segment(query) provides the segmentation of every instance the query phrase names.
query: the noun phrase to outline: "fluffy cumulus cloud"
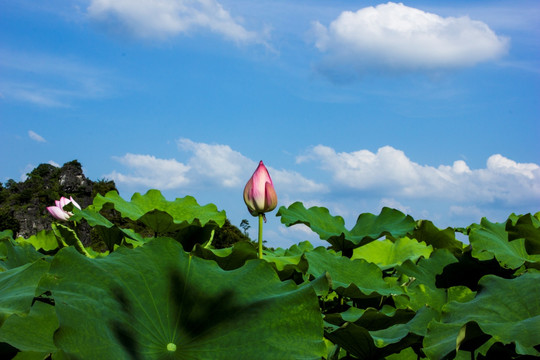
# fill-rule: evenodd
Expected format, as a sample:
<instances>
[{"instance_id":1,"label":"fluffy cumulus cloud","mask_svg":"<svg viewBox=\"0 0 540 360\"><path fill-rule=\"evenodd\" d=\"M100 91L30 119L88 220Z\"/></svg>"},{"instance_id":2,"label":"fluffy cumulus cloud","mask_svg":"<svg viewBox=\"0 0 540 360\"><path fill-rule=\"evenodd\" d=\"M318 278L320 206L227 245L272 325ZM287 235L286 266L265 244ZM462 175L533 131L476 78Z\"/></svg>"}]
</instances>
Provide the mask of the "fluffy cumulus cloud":
<instances>
[{"instance_id":1,"label":"fluffy cumulus cloud","mask_svg":"<svg viewBox=\"0 0 540 360\"><path fill-rule=\"evenodd\" d=\"M187 174L190 169L190 167L173 159L160 159L150 155L134 154L128 153L121 157L114 158L130 170L130 174L125 174L115 171L105 176L120 183L151 188L163 189L163 190L176 188L187 185L189 181Z\"/></svg>"},{"instance_id":2,"label":"fluffy cumulus cloud","mask_svg":"<svg viewBox=\"0 0 540 360\"><path fill-rule=\"evenodd\" d=\"M183 162L173 159L161 159L148 155L127 154L115 159L127 168L127 173L115 171L105 176L123 184L136 187L144 186L148 188L171 189L242 189L245 185L257 167L258 161L253 160L234 150L229 145L200 143L182 137L177 142L179 150L190 154L189 158ZM303 176L297 172L267 166L277 190L283 196L297 192L303 193L322 192L327 191L326 186Z\"/></svg>"},{"instance_id":3,"label":"fluffy cumulus cloud","mask_svg":"<svg viewBox=\"0 0 540 360\"><path fill-rule=\"evenodd\" d=\"M457 160L451 165L441 165L437 167L421 165L409 159L404 152L389 146L382 147L375 153L365 150L339 153L327 146L319 145L314 147L305 155L297 158L298 162L316 161L323 170L331 173L336 187L343 187L355 191L369 192L375 196L394 197L405 199L439 199L462 203L478 202L483 203L501 202L510 205L533 201L540 201L540 166L532 163L518 163L498 154L489 157L484 169L471 169L463 160Z\"/></svg>"},{"instance_id":4,"label":"fluffy cumulus cloud","mask_svg":"<svg viewBox=\"0 0 540 360\"><path fill-rule=\"evenodd\" d=\"M472 169L462 160L457 160L451 165L428 166L417 163L408 158L404 152L389 146L382 147L375 152L364 150L349 152L339 152L327 146L317 145L296 159L298 163L314 163L318 169L331 176L330 183L323 183L309 178L294 170L275 168L266 164L281 199L291 202L301 199L318 202L325 198L327 202L334 201L333 195L353 194L357 191L377 200L381 204L410 211L409 200L447 201L452 203L457 214L469 204L482 204L501 203L509 206L540 201L540 166L533 163L518 163L499 154L488 157L485 168ZM185 160L163 159L148 155L129 153L115 159L125 167L125 171L115 171L105 176L127 186L165 189L183 189L189 191L205 189L241 189L256 169L258 161L249 158L227 145L200 143L182 138L177 141L178 149L187 156Z\"/></svg>"},{"instance_id":5,"label":"fluffy cumulus cloud","mask_svg":"<svg viewBox=\"0 0 540 360\"><path fill-rule=\"evenodd\" d=\"M324 193L330 190L325 185L310 179L306 178L296 171L286 170L279 170L269 167L273 181L277 190L283 189L285 193L294 194L317 193Z\"/></svg>"},{"instance_id":6,"label":"fluffy cumulus cloud","mask_svg":"<svg viewBox=\"0 0 540 360\"><path fill-rule=\"evenodd\" d=\"M315 21L316 47L327 55L326 66L344 66L352 70L361 72L374 68L400 70L433 69L463 67L498 58L507 52L509 43L508 39L498 36L484 22L472 20L468 17L444 17L400 4L391 2L373 7L366 7L355 12L345 11L327 26Z\"/></svg>"},{"instance_id":7,"label":"fluffy cumulus cloud","mask_svg":"<svg viewBox=\"0 0 540 360\"><path fill-rule=\"evenodd\" d=\"M236 187L243 186L247 181L256 167L256 162L246 157L240 153L232 149L228 145L199 143L194 142L188 139L183 138L176 141L180 150L191 152L193 155L188 162L193 171L201 181L208 182L225 187Z\"/></svg>"},{"instance_id":8,"label":"fluffy cumulus cloud","mask_svg":"<svg viewBox=\"0 0 540 360\"><path fill-rule=\"evenodd\" d=\"M426 218L435 222L439 227L468 225L486 216L492 221L502 221L512 212L521 213L535 211L540 200L540 165L532 163L519 163L498 154L489 157L484 167L475 170L462 160L437 166L423 165L412 160L402 151L389 146L380 147L376 152L364 150L349 152L339 152L329 146L317 145L307 150L297 161L304 170L276 168L266 164L274 182L279 200L279 206L287 206L296 201L302 201L306 207L321 206L328 208L331 214L343 216L349 228L353 226L359 213L367 212L378 213L384 205L412 215L416 219ZM252 159L224 144L209 144L182 138L177 140L178 153L173 158L165 159L143 154L128 154L114 158L124 168L112 172L104 177L114 180L122 193L136 191L144 193L150 188L190 194L199 200L201 196L217 200L238 225L241 219L248 217L240 195L243 188L257 166L259 159ZM297 241L317 239L305 228L279 229L277 219L267 233L268 240L277 241L285 237ZM291 244L273 243L278 246L288 246Z\"/></svg>"},{"instance_id":9,"label":"fluffy cumulus cloud","mask_svg":"<svg viewBox=\"0 0 540 360\"><path fill-rule=\"evenodd\" d=\"M259 41L259 34L246 30L220 3L214 0L192 0L188 1L178 0L92 0L87 10L90 17L98 21L120 24L136 36L144 38L164 38L199 29L206 29L223 36L228 39L242 43Z\"/></svg>"}]
</instances>

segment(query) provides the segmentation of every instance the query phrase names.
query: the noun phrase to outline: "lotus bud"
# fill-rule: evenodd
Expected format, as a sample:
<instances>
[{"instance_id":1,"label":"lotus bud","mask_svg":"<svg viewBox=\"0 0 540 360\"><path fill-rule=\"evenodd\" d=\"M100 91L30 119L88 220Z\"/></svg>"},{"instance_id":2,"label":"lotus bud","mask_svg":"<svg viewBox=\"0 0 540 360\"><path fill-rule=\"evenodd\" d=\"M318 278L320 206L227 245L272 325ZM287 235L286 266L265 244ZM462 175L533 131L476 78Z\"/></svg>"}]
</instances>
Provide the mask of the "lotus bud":
<instances>
[{"instance_id":1,"label":"lotus bud","mask_svg":"<svg viewBox=\"0 0 540 360\"><path fill-rule=\"evenodd\" d=\"M244 196L244 200L251 215L257 216L273 210L277 205L277 196L272 181L268 172L268 171L261 160L256 170L245 186L243 196Z\"/></svg>"},{"instance_id":2,"label":"lotus bud","mask_svg":"<svg viewBox=\"0 0 540 360\"><path fill-rule=\"evenodd\" d=\"M67 204L72 203L75 208L81 209L80 205L71 197L68 199L62 196L61 199L55 201L56 206L51 206L47 207L47 209L51 215L55 218L59 220L67 221L74 213L67 211L63 209Z\"/></svg>"}]
</instances>

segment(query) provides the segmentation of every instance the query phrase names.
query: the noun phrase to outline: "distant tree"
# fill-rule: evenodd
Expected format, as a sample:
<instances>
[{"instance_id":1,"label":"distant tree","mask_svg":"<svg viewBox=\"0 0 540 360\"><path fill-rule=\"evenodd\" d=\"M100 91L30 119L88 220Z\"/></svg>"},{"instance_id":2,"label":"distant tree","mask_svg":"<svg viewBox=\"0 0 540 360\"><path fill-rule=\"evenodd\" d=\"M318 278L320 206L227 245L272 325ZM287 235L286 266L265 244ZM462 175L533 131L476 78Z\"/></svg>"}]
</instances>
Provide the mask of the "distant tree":
<instances>
[{"instance_id":1,"label":"distant tree","mask_svg":"<svg viewBox=\"0 0 540 360\"><path fill-rule=\"evenodd\" d=\"M6 187L6 189L11 191L12 192L16 191L17 187L17 182L15 180L11 179L9 179L6 183L5 189Z\"/></svg>"},{"instance_id":2,"label":"distant tree","mask_svg":"<svg viewBox=\"0 0 540 360\"><path fill-rule=\"evenodd\" d=\"M248 229L252 226L249 225L249 221L247 219L243 219L240 224L240 226L244 231L244 235L248 237L249 237Z\"/></svg>"},{"instance_id":3,"label":"distant tree","mask_svg":"<svg viewBox=\"0 0 540 360\"><path fill-rule=\"evenodd\" d=\"M80 170L82 170L82 166L80 162L79 161L75 159L76 160L73 160L64 164L62 167L72 167L76 168Z\"/></svg>"},{"instance_id":4,"label":"distant tree","mask_svg":"<svg viewBox=\"0 0 540 360\"><path fill-rule=\"evenodd\" d=\"M92 196L93 199L97 194L99 194L103 196L110 191L114 190L117 191L114 181L105 179L100 179L93 183Z\"/></svg>"},{"instance_id":5,"label":"distant tree","mask_svg":"<svg viewBox=\"0 0 540 360\"><path fill-rule=\"evenodd\" d=\"M216 249L231 247L236 243L242 241L251 241L249 237L242 233L242 231L235 226L231 224L227 218L224 225L220 228L217 228L215 232L214 237L212 244Z\"/></svg>"},{"instance_id":6,"label":"distant tree","mask_svg":"<svg viewBox=\"0 0 540 360\"><path fill-rule=\"evenodd\" d=\"M19 232L20 228L20 224L18 220L14 218L12 214L4 209L0 209L0 231L6 230L10 230L15 234Z\"/></svg>"},{"instance_id":7,"label":"distant tree","mask_svg":"<svg viewBox=\"0 0 540 360\"><path fill-rule=\"evenodd\" d=\"M34 169L29 173L26 175L30 178L34 177L38 177L42 179L45 178L51 178L57 176L60 170L61 169L57 167L49 164L40 164L39 166Z\"/></svg>"},{"instance_id":8,"label":"distant tree","mask_svg":"<svg viewBox=\"0 0 540 360\"><path fill-rule=\"evenodd\" d=\"M0 204L1 204L7 199L9 195L9 191L5 188L4 187L2 183L0 183Z\"/></svg>"}]
</instances>

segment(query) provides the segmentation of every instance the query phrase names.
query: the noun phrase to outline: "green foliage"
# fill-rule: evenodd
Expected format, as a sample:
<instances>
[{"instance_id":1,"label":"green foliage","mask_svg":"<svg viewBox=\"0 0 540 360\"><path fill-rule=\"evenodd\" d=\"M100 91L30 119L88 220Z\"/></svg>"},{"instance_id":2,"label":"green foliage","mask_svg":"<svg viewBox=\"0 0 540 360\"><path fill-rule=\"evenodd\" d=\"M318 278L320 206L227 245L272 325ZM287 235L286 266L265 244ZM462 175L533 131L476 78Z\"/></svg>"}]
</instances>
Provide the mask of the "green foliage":
<instances>
[{"instance_id":1,"label":"green foliage","mask_svg":"<svg viewBox=\"0 0 540 360\"><path fill-rule=\"evenodd\" d=\"M251 241L250 238L243 233L236 227L232 225L228 219L226 219L224 225L216 229L212 243L212 246L217 249L227 248L231 247L235 244L242 241L247 242Z\"/></svg>"},{"instance_id":2,"label":"green foliage","mask_svg":"<svg viewBox=\"0 0 540 360\"><path fill-rule=\"evenodd\" d=\"M119 251L101 260L87 259L69 247L60 251L52 262L49 276L41 283L42 289L50 290L54 299L60 327L55 336L55 343L67 353L86 359L115 358L159 359L163 357L209 359L251 358L264 359L289 358L320 358L324 348L322 342L322 320L319 315L317 297L311 288L299 288L292 282L282 283L267 262L254 260L234 271L222 271L215 262L195 257L183 251L182 246L172 239L151 242L138 249ZM176 351L172 353L167 350L169 344L175 344ZM85 331L78 330L80 322L85 322ZM249 346L246 346L246 334L250 334ZM79 270L73 275L74 266ZM306 325L298 328L298 322Z\"/></svg>"},{"instance_id":3,"label":"green foliage","mask_svg":"<svg viewBox=\"0 0 540 360\"><path fill-rule=\"evenodd\" d=\"M7 182L5 187L0 187L0 231L10 229L16 234L27 236L35 234L37 230L48 228L53 219L46 210L46 206L51 206L62 196L68 197L73 196L79 204L85 205L91 202L92 186L93 182L83 177L81 164L75 160L65 164L60 168L47 164L41 164L27 174L25 181L17 182L11 179ZM114 182L109 182L108 186L114 188ZM88 238L89 234L81 234L83 238Z\"/></svg>"},{"instance_id":4,"label":"green foliage","mask_svg":"<svg viewBox=\"0 0 540 360\"><path fill-rule=\"evenodd\" d=\"M457 301L451 301L444 305L441 321L435 321L430 324L430 335L425 339L429 349L427 353L434 357L438 357L454 350L455 342L451 348L449 344L439 343L438 339L446 337L458 339L458 347L469 335L469 327L472 322L480 329L472 336L490 335L495 340L503 344L515 344L517 354L524 355L540 356L540 352L535 349L540 342L540 308L538 304L540 297L540 289L537 285L540 281L540 273L526 273L514 279L504 279L491 275L484 276L480 282L482 289L472 300L463 302ZM466 337L462 340L459 334L464 331Z\"/></svg>"},{"instance_id":5,"label":"green foliage","mask_svg":"<svg viewBox=\"0 0 540 360\"><path fill-rule=\"evenodd\" d=\"M407 260L415 262L421 258L419 257L429 257L433 250L432 246L426 246L425 243L406 237L402 237L394 241L387 239L370 243L364 246L354 249L352 259L364 259L376 264L380 268L384 270L393 268Z\"/></svg>"},{"instance_id":6,"label":"green foliage","mask_svg":"<svg viewBox=\"0 0 540 360\"><path fill-rule=\"evenodd\" d=\"M92 190L92 198L95 198L98 194L104 196L109 192L112 191L116 191L116 187L114 181L111 180L101 179L95 182L94 182Z\"/></svg>"},{"instance_id":7,"label":"green foliage","mask_svg":"<svg viewBox=\"0 0 540 360\"><path fill-rule=\"evenodd\" d=\"M307 209L299 202L278 211L284 225L305 224L330 244L328 249L303 242L286 249L265 249L263 259L257 259L257 248L212 204L200 205L190 196L168 202L156 189L127 201L114 192L96 196L92 205L74 212L72 222L60 224L25 239L14 239L12 230L0 231L0 357L71 359L113 358L118 359L239 359L484 359L540 357L540 299L539 287L540 225L539 214L511 215L505 223L492 223L486 219L465 229L439 229L428 220L416 220L396 210L384 208L379 215L361 214L352 230L345 228L343 219L320 207ZM97 252L80 241L80 223L86 223L108 251ZM462 243L454 237L457 230L469 235L470 246Z\"/></svg>"},{"instance_id":8,"label":"green foliage","mask_svg":"<svg viewBox=\"0 0 540 360\"><path fill-rule=\"evenodd\" d=\"M473 227L470 232L470 241L473 246L473 256L481 260L487 260L495 258L505 268L515 269L525 264L529 267L530 266L540 265L540 254L529 254L525 245L527 239L532 245L529 247L535 249L538 242L538 228L530 223L528 227L521 226L521 228L529 229L524 234L520 234L526 237L519 237L519 230L511 233L507 232L507 227L512 230L517 228L512 225L510 220L506 223L491 223L487 219L483 218L480 226ZM510 242L509 235L513 235L514 239ZM531 215L528 215L529 220Z\"/></svg>"},{"instance_id":9,"label":"green foliage","mask_svg":"<svg viewBox=\"0 0 540 360\"><path fill-rule=\"evenodd\" d=\"M281 207L276 215L281 216L281 222L288 226L301 223L306 225L319 235L321 239L328 241L336 251L345 251L353 249L369 243L385 235L395 238L402 236L415 229L415 223L412 217L404 214L397 210L385 207L378 216L368 213L360 214L355 225L351 230L347 230L344 225L344 219L340 216L331 216L327 208L319 207L313 207L307 210L301 202L295 202L287 208Z\"/></svg>"},{"instance_id":10,"label":"green foliage","mask_svg":"<svg viewBox=\"0 0 540 360\"><path fill-rule=\"evenodd\" d=\"M12 212L5 208L1 208L0 211L0 229L5 230L10 230L14 233L18 233L20 229L20 224L18 220L14 217Z\"/></svg>"}]
</instances>

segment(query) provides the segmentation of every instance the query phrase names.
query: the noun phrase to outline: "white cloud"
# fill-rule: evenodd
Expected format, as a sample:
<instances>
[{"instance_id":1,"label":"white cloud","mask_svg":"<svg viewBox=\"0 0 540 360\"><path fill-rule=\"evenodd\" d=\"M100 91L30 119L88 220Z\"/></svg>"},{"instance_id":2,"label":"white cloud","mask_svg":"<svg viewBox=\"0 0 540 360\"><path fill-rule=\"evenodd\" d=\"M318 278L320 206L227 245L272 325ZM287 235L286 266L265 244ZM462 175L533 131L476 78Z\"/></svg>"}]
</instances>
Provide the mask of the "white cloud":
<instances>
[{"instance_id":1,"label":"white cloud","mask_svg":"<svg viewBox=\"0 0 540 360\"><path fill-rule=\"evenodd\" d=\"M301 193L328 192L328 189L326 185L318 183L315 181L304 177L298 172L286 170L279 170L269 167L269 170L277 191L295 194Z\"/></svg>"},{"instance_id":2,"label":"white cloud","mask_svg":"<svg viewBox=\"0 0 540 360\"><path fill-rule=\"evenodd\" d=\"M322 169L332 174L336 186L389 197L396 197L414 199L442 199L465 203L478 201L483 202L501 201L507 205L540 200L540 166L532 163L518 163L498 154L488 157L486 168L471 170L463 160L455 161L452 166L442 165L436 167L421 165L412 161L401 151L389 146L382 147L375 153L365 150L338 153L330 147L319 145L311 149L308 154L298 158L298 162L317 161Z\"/></svg>"},{"instance_id":3,"label":"white cloud","mask_svg":"<svg viewBox=\"0 0 540 360\"><path fill-rule=\"evenodd\" d=\"M28 177L28 174L33 171L36 167L36 166L30 163L31 164L27 164L22 171L20 177L19 176L20 181L26 181ZM61 166L60 165L52 160L49 160L47 163L51 165L59 168Z\"/></svg>"},{"instance_id":4,"label":"white cloud","mask_svg":"<svg viewBox=\"0 0 540 360\"><path fill-rule=\"evenodd\" d=\"M418 164L407 157L405 153L390 146L382 147L375 152L364 150L349 152L339 152L327 146L317 145L296 160L304 163L302 169L309 169L312 179L293 169L276 169L267 165L278 194L279 206L288 206L296 201L302 201L305 207L320 206L327 207L332 215L342 215L349 229L353 227L359 214L368 212L377 214L383 206L395 208L418 219L425 218L432 220L438 227L455 226L466 226L486 215L491 221L503 221L512 212L521 213L535 211L540 200L540 166L532 163L519 163L497 154L489 157L484 168L472 169L464 160L458 160L450 165L431 166ZM149 155L129 154L114 158L124 166L124 170L116 170L104 176L115 181L122 193L126 190L143 192L150 188L169 190L177 196L178 191L212 202L225 209L235 224L248 216L241 198L241 191L257 166L258 159L251 159L227 145L202 143L183 138L177 140L178 158L164 159ZM309 240L316 245L318 236L306 232L307 228L294 226L284 230L272 212L267 216L269 223L265 236L273 246L282 246L286 243ZM330 178L325 182L319 180Z\"/></svg>"},{"instance_id":5,"label":"white cloud","mask_svg":"<svg viewBox=\"0 0 540 360\"><path fill-rule=\"evenodd\" d=\"M509 40L496 35L484 22L472 20L468 17L444 17L400 4L390 2L373 7L366 7L355 12L344 11L327 27L318 22L313 23L316 36L316 48L328 55L323 70L332 73L331 67L346 67L352 72L364 72L372 68L398 70L441 69L469 66L498 58L507 52Z\"/></svg>"},{"instance_id":6,"label":"white cloud","mask_svg":"<svg viewBox=\"0 0 540 360\"><path fill-rule=\"evenodd\" d=\"M26 181L27 177L28 179L28 174L36 167L32 164L27 164L22 172L20 177L20 181Z\"/></svg>"},{"instance_id":7,"label":"white cloud","mask_svg":"<svg viewBox=\"0 0 540 360\"><path fill-rule=\"evenodd\" d=\"M192 154L184 164L174 159L165 160L148 155L127 154L122 157L114 158L127 167L132 176L115 171L105 176L118 182L131 185L141 185L161 189L186 188L202 188L213 189L217 188L239 189L243 188L257 167L258 162L250 159L226 145L220 144L197 143L189 139L182 138L177 141L178 149ZM285 197L287 193L307 193L327 191L325 186L303 176L297 172L286 170L278 170L267 166L277 191L280 197Z\"/></svg>"},{"instance_id":8,"label":"white cloud","mask_svg":"<svg viewBox=\"0 0 540 360\"><path fill-rule=\"evenodd\" d=\"M156 188L166 190L180 187L190 183L187 174L191 167L172 159L160 159L150 155L132 154L129 153L121 157L115 157L115 159L131 170L133 174L127 175L114 171L105 177L120 183L124 183L132 185L140 185L151 188Z\"/></svg>"},{"instance_id":9,"label":"white cloud","mask_svg":"<svg viewBox=\"0 0 540 360\"><path fill-rule=\"evenodd\" d=\"M278 241L272 241L271 246L277 247L288 248L303 241L309 241L314 247L323 246L329 246L329 243L325 241L320 239L320 237L307 226L303 224L296 224L290 227L282 226L278 227L274 234L267 234Z\"/></svg>"},{"instance_id":10,"label":"white cloud","mask_svg":"<svg viewBox=\"0 0 540 360\"><path fill-rule=\"evenodd\" d=\"M31 130L28 131L28 136L33 140L39 142L46 142L46 141L42 136Z\"/></svg>"},{"instance_id":11,"label":"white cloud","mask_svg":"<svg viewBox=\"0 0 540 360\"><path fill-rule=\"evenodd\" d=\"M244 186L254 170L256 169L257 163L238 152L231 149L228 145L197 143L190 140L182 138L177 141L178 147L182 150L192 152L193 156L189 160L189 164L193 170L197 173L197 177L204 181L214 183L226 187L235 187Z\"/></svg>"},{"instance_id":12,"label":"white cloud","mask_svg":"<svg viewBox=\"0 0 540 360\"><path fill-rule=\"evenodd\" d=\"M488 157L485 167L478 169L471 168L464 160L458 160L450 165L428 166L412 161L404 152L389 146L382 147L375 152L364 150L349 152L339 152L327 146L319 145L310 149L296 160L304 163L303 169L309 169L312 179L293 169L277 169L266 164L278 193L279 206L287 206L296 201L302 201L306 208L313 206L327 207L333 215L341 215L351 229L359 213L378 213L383 206L395 208L416 218L428 218L440 226L465 226L486 215L490 220L503 220L512 212L521 213L535 211L540 200L540 166L532 163L519 163L498 154ZM104 177L114 180L121 189L143 192L150 188L191 194L197 198L221 199L220 205L239 220L247 215L240 195L243 188L257 166L258 159L251 159L227 145L202 143L183 138L177 140L179 153L177 158L163 159L151 155L129 154L114 158L124 166L124 170L115 170ZM306 237L300 232L290 232L291 237L301 241ZM283 238L284 233L275 233L275 239Z\"/></svg>"},{"instance_id":13,"label":"white cloud","mask_svg":"<svg viewBox=\"0 0 540 360\"><path fill-rule=\"evenodd\" d=\"M235 20L227 10L216 0L194 0L188 1L172 0L92 0L87 10L90 17L99 21L118 21L131 32L141 38L163 38L189 32L195 29L207 29L226 38L240 43L255 42L259 41L259 35L254 32L247 30Z\"/></svg>"},{"instance_id":14,"label":"white cloud","mask_svg":"<svg viewBox=\"0 0 540 360\"><path fill-rule=\"evenodd\" d=\"M412 210L410 206L406 206L402 204L398 201L392 198L383 198L382 200L381 198L379 205L381 208L386 207L393 208L398 210L404 213L411 213Z\"/></svg>"},{"instance_id":15,"label":"white cloud","mask_svg":"<svg viewBox=\"0 0 540 360\"><path fill-rule=\"evenodd\" d=\"M259 162L250 159L226 145L216 144L197 143L187 139L179 139L177 143L181 150L190 151L193 155L188 162L190 166L196 174L191 173L201 182L213 183L223 187L234 188L243 187L256 169ZM265 164L270 174L277 192L282 194L292 192L297 192L308 193L320 191L327 191L325 186L303 176L297 172L286 170L279 170Z\"/></svg>"}]
</instances>

